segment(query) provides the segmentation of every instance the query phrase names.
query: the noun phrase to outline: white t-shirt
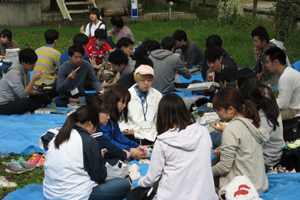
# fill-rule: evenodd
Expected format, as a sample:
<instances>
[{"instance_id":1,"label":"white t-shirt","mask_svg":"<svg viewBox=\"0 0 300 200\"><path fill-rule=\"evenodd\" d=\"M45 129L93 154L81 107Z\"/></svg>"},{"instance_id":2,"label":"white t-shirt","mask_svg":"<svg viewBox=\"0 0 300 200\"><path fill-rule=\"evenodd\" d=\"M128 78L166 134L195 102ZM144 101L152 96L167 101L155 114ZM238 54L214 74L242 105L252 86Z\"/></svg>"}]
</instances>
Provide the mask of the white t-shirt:
<instances>
[{"instance_id":1,"label":"white t-shirt","mask_svg":"<svg viewBox=\"0 0 300 200\"><path fill-rule=\"evenodd\" d=\"M99 22L95 25L92 21L92 25L90 29L90 23L88 23L85 30L85 34L89 37L93 37L95 32L95 30L100 29L104 29L105 31L105 25L100 19ZM100 24L100 28L99 26Z\"/></svg>"},{"instance_id":2,"label":"white t-shirt","mask_svg":"<svg viewBox=\"0 0 300 200\"><path fill-rule=\"evenodd\" d=\"M278 86L279 94L277 99L277 103L279 107L280 110L283 110L289 108L297 110L300 110L300 100L299 102L300 96L300 73L296 70L289 66L285 68L279 79Z\"/></svg>"}]
</instances>

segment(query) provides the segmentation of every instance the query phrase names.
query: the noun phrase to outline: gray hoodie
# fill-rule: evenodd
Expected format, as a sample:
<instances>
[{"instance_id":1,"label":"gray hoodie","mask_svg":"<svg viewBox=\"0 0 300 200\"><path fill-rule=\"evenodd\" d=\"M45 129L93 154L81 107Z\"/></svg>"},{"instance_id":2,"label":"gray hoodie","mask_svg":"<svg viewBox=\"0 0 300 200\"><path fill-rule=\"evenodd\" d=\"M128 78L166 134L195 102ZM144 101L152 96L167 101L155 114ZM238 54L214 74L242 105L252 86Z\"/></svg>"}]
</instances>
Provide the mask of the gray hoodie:
<instances>
[{"instance_id":1,"label":"gray hoodie","mask_svg":"<svg viewBox=\"0 0 300 200\"><path fill-rule=\"evenodd\" d=\"M176 71L180 74L187 79L191 79L191 74L189 70L186 68L184 64L178 56L174 55L171 51L163 49L158 49L153 51L152 51L149 57L153 62L154 66L154 70L155 78L152 87L156 89L162 93L166 93L173 92L175 88L174 84L175 74Z\"/></svg>"},{"instance_id":2,"label":"gray hoodie","mask_svg":"<svg viewBox=\"0 0 300 200\"><path fill-rule=\"evenodd\" d=\"M263 147L264 163L269 166L273 166L278 163L281 158L282 154L283 148L285 145L284 139L283 138L283 134L280 127L278 126L277 126L275 131L273 131L273 127L271 126L271 122L268 122L266 116L262 110L259 110L259 114L261 121L260 128L264 128L269 133L270 137Z\"/></svg>"},{"instance_id":3,"label":"gray hoodie","mask_svg":"<svg viewBox=\"0 0 300 200\"><path fill-rule=\"evenodd\" d=\"M211 167L211 151L212 143L207 129L195 122L194 124L187 126L186 129L180 131L176 130L170 130L158 136L154 145L154 149L151 158L151 160L147 174L138 181L138 186L143 187L151 187L161 176L161 178L155 199L165 200L200 199L213 200L217 200L218 198L214 190L214 185Z\"/></svg>"},{"instance_id":4,"label":"gray hoodie","mask_svg":"<svg viewBox=\"0 0 300 200\"><path fill-rule=\"evenodd\" d=\"M224 130L222 135L221 146L221 151L220 162L212 167L214 177L215 176L220 176L220 188L228 184L232 181L235 176L244 175L248 177L255 187L259 194L264 193L268 188L268 180L265 172L263 152L263 146L265 142L269 139L269 133L264 129L258 129L252 124L250 119L238 117L232 120L229 124Z\"/></svg>"},{"instance_id":5,"label":"gray hoodie","mask_svg":"<svg viewBox=\"0 0 300 200\"><path fill-rule=\"evenodd\" d=\"M4 76L0 82L0 105L4 105L11 101L13 101L17 99L18 98L26 98L27 96L25 92L25 87L29 84L30 78L30 74L25 72L21 64L16 62L15 61L9 69L8 73Z\"/></svg>"}]
</instances>

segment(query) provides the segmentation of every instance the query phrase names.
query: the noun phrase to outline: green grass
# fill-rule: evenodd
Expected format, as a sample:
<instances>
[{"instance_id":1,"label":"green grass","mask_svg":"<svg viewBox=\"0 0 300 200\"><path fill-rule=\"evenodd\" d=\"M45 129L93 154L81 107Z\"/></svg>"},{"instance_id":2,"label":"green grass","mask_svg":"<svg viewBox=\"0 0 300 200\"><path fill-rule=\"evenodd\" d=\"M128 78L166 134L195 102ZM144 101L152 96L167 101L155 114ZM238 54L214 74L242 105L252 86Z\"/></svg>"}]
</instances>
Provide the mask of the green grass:
<instances>
[{"instance_id":1,"label":"green grass","mask_svg":"<svg viewBox=\"0 0 300 200\"><path fill-rule=\"evenodd\" d=\"M135 39L135 43L149 39L154 39L160 42L165 36L172 36L173 32L178 29L186 30L189 39L190 38L193 40L205 51L205 41L208 36L212 34L219 34L223 40L223 46L226 51L234 57L238 67L251 67L254 65L253 40L250 34L252 29L259 25L263 25L267 28L271 38L278 38L276 32L273 28L271 21L261 20L260 19L254 20L250 18L238 18L224 22L218 22L212 19L206 20L202 20L200 17L200 20L187 20L181 19L172 21L154 22L145 22L143 23L135 21L128 25L134 34ZM10 28L13 33L13 39L17 41L22 48L30 47L31 48L36 49L45 44L43 36L44 32L48 29L53 28L59 31L60 37L56 48L61 52L67 49L72 43L72 38L77 32L78 34L79 27L72 27L56 24L52 26L43 26L24 28ZM18 188L0 188L0 199L1 199L10 192L22 187L28 184L33 183L42 184L43 176L43 168L38 168L31 172L27 172L20 175L9 174L5 172L5 164L0 164L0 175L7 176L10 181L14 181L18 184ZM300 44L300 33L299 31L294 35L286 38L285 45L287 49L287 53L292 63L300 59L298 48L298 44ZM108 29L110 29L111 25L107 23ZM18 159L18 155L12 158ZM31 158L27 156L26 159Z\"/></svg>"},{"instance_id":2,"label":"green grass","mask_svg":"<svg viewBox=\"0 0 300 200\"><path fill-rule=\"evenodd\" d=\"M5 172L6 165L5 164L12 159L18 160L20 156L21 155L14 155L8 160L4 160L0 159L1 164L0 165L0 176L5 176L8 181L17 183L18 186L14 188L0 188L0 199L2 199L9 193L17 189L19 189L29 184L34 183L41 185L43 182L44 175L43 166L37 167L34 170L26 172L22 174L14 174ZM23 159L27 160L31 158L31 155L28 155L23 157L25 158Z\"/></svg>"},{"instance_id":3,"label":"green grass","mask_svg":"<svg viewBox=\"0 0 300 200\"><path fill-rule=\"evenodd\" d=\"M186 31L189 38L195 41L200 46L203 51L205 50L205 39L211 34L219 34L223 40L223 46L226 51L233 56L239 68L240 67L249 67L254 66L253 41L250 35L252 29L259 25L267 27L271 38L278 38L276 31L272 27L272 22L258 19L254 20L250 18L237 18L234 20L230 20L226 23L210 19L211 20L188 20L180 19L172 21L154 22L143 22L143 23L135 21L128 25L134 34L135 42L142 41L149 39L153 39L161 42L162 39L167 36L171 36L176 29L181 29ZM11 28L13 35L13 39L15 40L20 44L21 48L29 47L35 49L45 44L43 35L46 30L50 28L54 28L59 31L60 37L56 48L61 52L65 51L72 43L72 36L78 32L79 27L70 27L62 25L56 25L56 27L44 26L25 28ZM300 42L299 31L296 34L286 39L285 44L291 63L293 63L299 59L298 50L298 45ZM111 25L107 23L108 29L110 29Z\"/></svg>"}]
</instances>

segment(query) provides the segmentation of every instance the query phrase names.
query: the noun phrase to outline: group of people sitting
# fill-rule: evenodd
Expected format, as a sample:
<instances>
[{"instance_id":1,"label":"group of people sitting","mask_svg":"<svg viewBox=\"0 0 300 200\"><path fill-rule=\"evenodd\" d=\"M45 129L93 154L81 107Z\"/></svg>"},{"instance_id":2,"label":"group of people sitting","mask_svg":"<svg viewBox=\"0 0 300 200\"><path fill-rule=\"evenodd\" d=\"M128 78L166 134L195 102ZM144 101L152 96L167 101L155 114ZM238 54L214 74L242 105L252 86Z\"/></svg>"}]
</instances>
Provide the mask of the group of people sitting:
<instances>
[{"instance_id":1,"label":"group of people sitting","mask_svg":"<svg viewBox=\"0 0 300 200\"><path fill-rule=\"evenodd\" d=\"M265 28L258 27L252 31L251 35L254 41L256 62L254 71L248 68L238 70L233 58L222 48L222 38L218 35L210 35L207 39L205 52L181 30L176 30L172 37L164 37L160 43L154 40L146 40L133 51L134 39L133 34L120 17L112 17L113 30L106 31L105 24L101 21L99 9L91 9L90 16L91 22L73 37L73 45L61 55L55 48L60 34L56 30L50 29L45 32L46 45L35 50L27 48L19 51L19 62L13 64L0 82L0 114L6 115L29 113L52 102L58 107L66 107L71 101L83 105L70 115L50 145L46 158L45 166L44 193L47 199L124 199L139 199L148 188L159 182L154 199L218 199L215 188L220 188L230 183L236 175L247 175L259 193L263 193L268 189L267 170L281 161L283 145L282 120L294 118L300 110L300 104L297 100L300 95L300 73L290 66L285 52L276 41L272 43ZM214 128L222 133L221 145L214 150L217 158L211 167L211 155L212 143L208 130L197 122L186 106L182 98L173 93L180 84L175 83L175 75L180 74L189 80L193 74L201 73L205 81L220 83L220 88L214 87L202 92L209 95L214 109L224 123L212 124ZM105 163L115 164L119 160L148 157L144 145L154 145L147 175L141 178L138 183L139 187L132 190L129 180L117 178L106 181L107 174ZM5 56L5 49L16 46L8 29L1 31L1 56ZM114 73L114 81L109 83L105 81L99 82L97 75L107 63ZM36 89L43 85L52 86L53 90L44 92ZM278 86L279 93L277 100L271 89ZM116 36L116 45L111 39L112 34ZM86 93L90 88L97 93ZM29 71L35 71L30 80Z\"/></svg>"}]
</instances>

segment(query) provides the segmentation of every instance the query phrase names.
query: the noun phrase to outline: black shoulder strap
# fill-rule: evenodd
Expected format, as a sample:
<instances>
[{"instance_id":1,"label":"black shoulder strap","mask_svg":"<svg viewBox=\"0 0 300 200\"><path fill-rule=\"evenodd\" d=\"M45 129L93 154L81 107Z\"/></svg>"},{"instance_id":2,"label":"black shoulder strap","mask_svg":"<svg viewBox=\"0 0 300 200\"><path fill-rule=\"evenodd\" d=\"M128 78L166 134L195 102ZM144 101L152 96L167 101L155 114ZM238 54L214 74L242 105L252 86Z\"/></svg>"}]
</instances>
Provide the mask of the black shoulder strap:
<instances>
[{"instance_id":1,"label":"black shoulder strap","mask_svg":"<svg viewBox=\"0 0 300 200\"><path fill-rule=\"evenodd\" d=\"M91 35L91 31L92 23L94 22L90 22L89 25L89 31ZM101 22L98 27L99 30L101 26L101 25L105 24ZM105 29L106 31L106 28Z\"/></svg>"},{"instance_id":2,"label":"black shoulder strap","mask_svg":"<svg viewBox=\"0 0 300 200\"><path fill-rule=\"evenodd\" d=\"M89 24L89 32L91 36L91 29L93 21L92 23L92 20Z\"/></svg>"}]
</instances>

